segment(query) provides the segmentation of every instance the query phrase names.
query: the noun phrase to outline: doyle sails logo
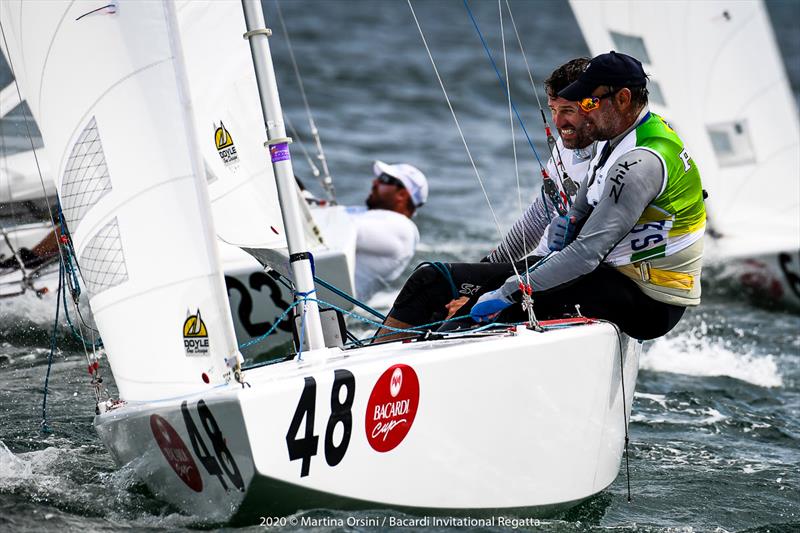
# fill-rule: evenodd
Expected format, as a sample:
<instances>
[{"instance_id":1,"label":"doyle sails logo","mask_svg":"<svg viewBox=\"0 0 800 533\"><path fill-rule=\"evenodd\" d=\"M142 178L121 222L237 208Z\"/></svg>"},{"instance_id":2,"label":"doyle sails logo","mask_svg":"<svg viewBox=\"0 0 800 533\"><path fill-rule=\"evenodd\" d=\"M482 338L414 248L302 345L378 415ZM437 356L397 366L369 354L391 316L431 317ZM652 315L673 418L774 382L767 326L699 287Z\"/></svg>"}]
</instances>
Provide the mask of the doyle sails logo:
<instances>
[{"instance_id":1,"label":"doyle sails logo","mask_svg":"<svg viewBox=\"0 0 800 533\"><path fill-rule=\"evenodd\" d=\"M175 429L171 426L167 420L156 414L150 416L150 425L152 433L167 462L182 481L195 492L201 492L203 488L202 478L196 464L187 447Z\"/></svg>"},{"instance_id":2,"label":"doyle sails logo","mask_svg":"<svg viewBox=\"0 0 800 533\"><path fill-rule=\"evenodd\" d=\"M183 325L183 334L185 351L187 355L207 355L209 348L209 340L206 326L202 319L199 308L194 316L187 311L188 315Z\"/></svg>"},{"instance_id":3,"label":"doyle sails logo","mask_svg":"<svg viewBox=\"0 0 800 533\"><path fill-rule=\"evenodd\" d=\"M229 131L225 127L221 121L220 126L215 129L215 142L216 148L222 160L226 166L238 165L238 154L232 137Z\"/></svg>"},{"instance_id":4,"label":"doyle sails logo","mask_svg":"<svg viewBox=\"0 0 800 533\"><path fill-rule=\"evenodd\" d=\"M374 386L367 405L365 425L367 439L371 447L378 452L387 452L398 446L405 438L412 426L416 415L419 402L419 383L416 373L410 366L401 364L392 366L381 375Z\"/></svg>"}]
</instances>

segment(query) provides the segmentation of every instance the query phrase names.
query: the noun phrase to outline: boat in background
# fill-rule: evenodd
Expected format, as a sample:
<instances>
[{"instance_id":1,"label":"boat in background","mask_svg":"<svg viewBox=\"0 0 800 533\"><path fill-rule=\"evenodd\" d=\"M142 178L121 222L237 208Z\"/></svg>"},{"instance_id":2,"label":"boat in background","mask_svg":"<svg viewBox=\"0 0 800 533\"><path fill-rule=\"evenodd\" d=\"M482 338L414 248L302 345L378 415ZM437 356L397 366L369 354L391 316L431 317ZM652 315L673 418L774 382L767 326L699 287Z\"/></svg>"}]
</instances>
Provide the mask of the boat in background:
<instances>
[{"instance_id":1,"label":"boat in background","mask_svg":"<svg viewBox=\"0 0 800 533\"><path fill-rule=\"evenodd\" d=\"M800 125L797 108L764 3L724 1L720 2L616 0L593 2L569 0L576 18L593 56L613 49L640 59L649 75L650 109L663 116L684 140L701 173L707 197L708 226L706 244L706 260L724 284L729 279L738 295L749 290L775 304L800 309Z\"/></svg>"},{"instance_id":2,"label":"boat in background","mask_svg":"<svg viewBox=\"0 0 800 533\"><path fill-rule=\"evenodd\" d=\"M425 339L352 347L340 346L327 335L313 283L311 249L295 187L292 165L269 49L267 30L258 0L244 0L241 5L225 2L123 1L108 4L5 1L0 6L0 19L20 84L43 134L61 202L119 396L111 399L96 380L96 429L117 464L127 466L159 497L204 520L249 523L310 508L359 509L392 507L419 513L544 515L570 507L605 489L616 478L624 448L641 346L609 323L583 318L425 335ZM281 248L288 244L295 303L300 311L297 354L279 363L242 368L223 277L217 236L271 261L283 262ZM210 100L196 102L181 16L200 6L216 30L204 36L228 59L251 52L259 84L220 92L231 113L224 123L236 144L243 172L208 183L209 135ZM242 194L249 184L244 159L255 169L271 162L280 201L273 212L260 192ZM246 120L260 117L267 131L247 149ZM254 99L261 101L258 117L234 113ZM93 353L92 374L104 370ZM228 178L242 182L234 187L224 183Z\"/></svg>"}]
</instances>

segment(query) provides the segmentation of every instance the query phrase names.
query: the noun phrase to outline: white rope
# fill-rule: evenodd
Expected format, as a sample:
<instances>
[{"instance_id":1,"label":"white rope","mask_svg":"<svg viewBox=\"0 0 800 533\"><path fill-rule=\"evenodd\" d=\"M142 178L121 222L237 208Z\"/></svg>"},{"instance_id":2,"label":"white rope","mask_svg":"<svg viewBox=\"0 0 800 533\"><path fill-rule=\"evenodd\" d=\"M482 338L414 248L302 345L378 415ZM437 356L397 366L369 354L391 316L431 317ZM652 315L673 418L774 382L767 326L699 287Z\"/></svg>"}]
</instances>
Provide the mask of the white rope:
<instances>
[{"instance_id":1,"label":"white rope","mask_svg":"<svg viewBox=\"0 0 800 533\"><path fill-rule=\"evenodd\" d=\"M502 231L496 214L493 208L479 171L474 160L452 104L431 52L424 34L412 5L411 0L407 0L408 5L417 28L439 84L444 96L463 144L477 180L491 213L500 240L502 241L504 235ZM518 279L521 280L513 261L511 261L512 266Z\"/></svg>"}]
</instances>

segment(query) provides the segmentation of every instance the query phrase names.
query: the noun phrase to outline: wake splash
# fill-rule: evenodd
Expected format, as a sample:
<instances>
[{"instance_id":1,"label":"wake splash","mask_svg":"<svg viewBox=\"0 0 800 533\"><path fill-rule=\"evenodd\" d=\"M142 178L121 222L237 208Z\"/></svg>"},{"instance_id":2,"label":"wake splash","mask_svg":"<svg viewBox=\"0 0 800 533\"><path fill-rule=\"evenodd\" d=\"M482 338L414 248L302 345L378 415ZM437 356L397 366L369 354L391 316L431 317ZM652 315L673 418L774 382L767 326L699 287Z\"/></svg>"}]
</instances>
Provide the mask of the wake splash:
<instances>
[{"instance_id":1,"label":"wake splash","mask_svg":"<svg viewBox=\"0 0 800 533\"><path fill-rule=\"evenodd\" d=\"M783 380L774 356L770 354L764 355L757 355L751 347L738 346L748 352L735 351L735 343L729 340L711 338L703 335L703 327L700 331L694 330L675 336L657 339L642 355L640 369L706 377L726 376L763 387L783 387Z\"/></svg>"}]
</instances>

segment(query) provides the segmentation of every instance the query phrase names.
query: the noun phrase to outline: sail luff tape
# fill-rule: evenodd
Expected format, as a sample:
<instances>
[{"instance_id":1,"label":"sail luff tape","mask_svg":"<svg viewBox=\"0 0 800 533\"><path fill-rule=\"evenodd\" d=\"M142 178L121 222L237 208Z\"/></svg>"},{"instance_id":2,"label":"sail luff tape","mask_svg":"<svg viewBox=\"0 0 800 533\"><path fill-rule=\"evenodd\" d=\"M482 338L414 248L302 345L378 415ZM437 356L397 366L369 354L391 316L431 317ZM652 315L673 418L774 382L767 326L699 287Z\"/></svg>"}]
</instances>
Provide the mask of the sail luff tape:
<instances>
[{"instance_id":1,"label":"sail luff tape","mask_svg":"<svg viewBox=\"0 0 800 533\"><path fill-rule=\"evenodd\" d=\"M290 144L294 141L289 137L281 137L279 138L271 139L265 142L264 145L265 148L269 148L271 146L278 144Z\"/></svg>"},{"instance_id":2,"label":"sail luff tape","mask_svg":"<svg viewBox=\"0 0 800 533\"><path fill-rule=\"evenodd\" d=\"M253 36L262 34L268 36L266 37L271 37L272 33L272 30L268 28L264 28L258 29L251 30L243 34L243 39L248 39Z\"/></svg>"}]
</instances>

